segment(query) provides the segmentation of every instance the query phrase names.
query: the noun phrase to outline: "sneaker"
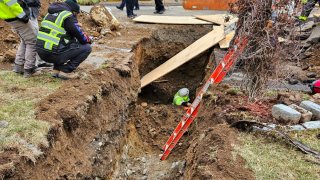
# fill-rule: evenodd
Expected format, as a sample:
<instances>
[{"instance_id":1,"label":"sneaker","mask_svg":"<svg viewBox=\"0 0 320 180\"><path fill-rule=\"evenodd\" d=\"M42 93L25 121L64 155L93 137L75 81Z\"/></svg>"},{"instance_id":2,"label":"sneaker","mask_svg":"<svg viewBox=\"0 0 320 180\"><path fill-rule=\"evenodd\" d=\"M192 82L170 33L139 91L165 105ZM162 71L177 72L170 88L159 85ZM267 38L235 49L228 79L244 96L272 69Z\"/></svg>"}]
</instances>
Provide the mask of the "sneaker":
<instances>
[{"instance_id":1,"label":"sneaker","mask_svg":"<svg viewBox=\"0 0 320 180\"><path fill-rule=\"evenodd\" d=\"M54 69L51 75L53 76L51 77L58 78L59 78L59 74L60 72L61 71L57 70Z\"/></svg>"},{"instance_id":2,"label":"sneaker","mask_svg":"<svg viewBox=\"0 0 320 180\"><path fill-rule=\"evenodd\" d=\"M165 10L162 10L158 11L158 14L162 14L166 11Z\"/></svg>"},{"instance_id":3,"label":"sneaker","mask_svg":"<svg viewBox=\"0 0 320 180\"><path fill-rule=\"evenodd\" d=\"M15 64L13 70L12 71L18 74L24 74L24 66L22 65Z\"/></svg>"},{"instance_id":4,"label":"sneaker","mask_svg":"<svg viewBox=\"0 0 320 180\"><path fill-rule=\"evenodd\" d=\"M77 73L72 72L70 73L66 73L61 71L59 72L57 77L63 80L75 79L79 77Z\"/></svg>"},{"instance_id":5,"label":"sneaker","mask_svg":"<svg viewBox=\"0 0 320 180\"><path fill-rule=\"evenodd\" d=\"M36 68L33 68L29 69L24 69L23 77L25 78L29 78L30 77L36 72Z\"/></svg>"},{"instance_id":6,"label":"sneaker","mask_svg":"<svg viewBox=\"0 0 320 180\"><path fill-rule=\"evenodd\" d=\"M134 19L137 15L138 14L134 14L126 16L131 19Z\"/></svg>"},{"instance_id":7,"label":"sneaker","mask_svg":"<svg viewBox=\"0 0 320 180\"><path fill-rule=\"evenodd\" d=\"M135 7L137 8L134 8L134 10L140 10L139 7Z\"/></svg>"},{"instance_id":8,"label":"sneaker","mask_svg":"<svg viewBox=\"0 0 320 180\"><path fill-rule=\"evenodd\" d=\"M116 6L116 8L122 11L123 11L123 8L119 7L121 6Z\"/></svg>"}]
</instances>

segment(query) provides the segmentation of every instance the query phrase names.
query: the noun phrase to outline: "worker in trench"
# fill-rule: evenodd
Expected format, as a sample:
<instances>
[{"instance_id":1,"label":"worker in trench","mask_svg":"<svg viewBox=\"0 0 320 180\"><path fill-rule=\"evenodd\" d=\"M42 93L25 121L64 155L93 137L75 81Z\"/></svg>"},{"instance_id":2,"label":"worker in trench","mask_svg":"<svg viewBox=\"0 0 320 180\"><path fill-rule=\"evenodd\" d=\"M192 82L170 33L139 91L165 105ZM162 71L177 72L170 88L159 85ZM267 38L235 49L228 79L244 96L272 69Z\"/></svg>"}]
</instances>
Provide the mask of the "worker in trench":
<instances>
[{"instance_id":1,"label":"worker in trench","mask_svg":"<svg viewBox=\"0 0 320 180\"><path fill-rule=\"evenodd\" d=\"M76 0L67 0L64 2L57 2L50 5L48 9L48 13L43 20L41 24L37 38L37 51L41 59L49 63L53 63L54 64L52 77L59 78L66 80L69 79L77 78L78 74L74 73L74 70L88 57L92 50L91 45L93 41L92 37L83 32L78 24L77 15L80 11L80 7Z\"/></svg>"},{"instance_id":2,"label":"worker in trench","mask_svg":"<svg viewBox=\"0 0 320 180\"><path fill-rule=\"evenodd\" d=\"M173 105L179 106L183 106L184 110L188 110L191 105L191 104L189 96L189 89L185 88L183 88L179 90L174 96L173 101Z\"/></svg>"},{"instance_id":3,"label":"worker in trench","mask_svg":"<svg viewBox=\"0 0 320 180\"><path fill-rule=\"evenodd\" d=\"M303 22L307 21L308 17L318 1L319 5L320 4L320 0L302 0L303 5L304 4L301 14L298 18L299 20Z\"/></svg>"}]
</instances>

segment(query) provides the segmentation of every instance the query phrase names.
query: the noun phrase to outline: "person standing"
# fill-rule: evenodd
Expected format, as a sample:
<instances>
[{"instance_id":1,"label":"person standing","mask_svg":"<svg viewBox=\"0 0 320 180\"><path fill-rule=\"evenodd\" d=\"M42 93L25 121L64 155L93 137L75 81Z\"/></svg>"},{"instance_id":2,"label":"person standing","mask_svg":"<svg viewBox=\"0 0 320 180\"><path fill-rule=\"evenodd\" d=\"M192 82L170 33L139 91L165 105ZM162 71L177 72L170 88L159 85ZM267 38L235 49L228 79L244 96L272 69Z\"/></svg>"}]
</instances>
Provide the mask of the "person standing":
<instances>
[{"instance_id":1,"label":"person standing","mask_svg":"<svg viewBox=\"0 0 320 180\"><path fill-rule=\"evenodd\" d=\"M34 27L36 27L37 31L39 31L39 27L37 18L38 18L40 11L41 5L40 0L25 0L25 1L28 6L30 10L30 20ZM37 53L36 58L36 67L51 67L54 65L44 62L46 61L41 60Z\"/></svg>"},{"instance_id":2,"label":"person standing","mask_svg":"<svg viewBox=\"0 0 320 180\"><path fill-rule=\"evenodd\" d=\"M116 6L117 9L122 10L123 10L123 9L126 4L126 0L122 0L121 4L118 6ZM134 0L134 10L139 10L140 8L139 9L139 4L138 0Z\"/></svg>"},{"instance_id":3,"label":"person standing","mask_svg":"<svg viewBox=\"0 0 320 180\"><path fill-rule=\"evenodd\" d=\"M30 20L30 10L27 5L24 1L10 0L0 0L0 19L4 20L10 24L20 37L20 44L18 48L14 64L13 72L20 74L27 78L34 74L36 68L35 64L36 58L36 45L37 29L34 25Z\"/></svg>"},{"instance_id":4,"label":"person standing","mask_svg":"<svg viewBox=\"0 0 320 180\"><path fill-rule=\"evenodd\" d=\"M135 18L137 15L133 13L134 1L136 0L125 0L127 15L127 17L131 19Z\"/></svg>"},{"instance_id":5,"label":"person standing","mask_svg":"<svg viewBox=\"0 0 320 180\"><path fill-rule=\"evenodd\" d=\"M306 0L308 1L304 4L303 9L301 15L297 18L299 18L299 20L303 21L307 21L308 17L318 1L319 5L320 4L320 0Z\"/></svg>"},{"instance_id":6,"label":"person standing","mask_svg":"<svg viewBox=\"0 0 320 180\"><path fill-rule=\"evenodd\" d=\"M155 8L156 12L155 10L154 14L163 14L165 11L164 4L163 6L163 1L161 0L155 0L155 6L156 4Z\"/></svg>"},{"instance_id":7,"label":"person standing","mask_svg":"<svg viewBox=\"0 0 320 180\"><path fill-rule=\"evenodd\" d=\"M90 37L83 32L78 24L77 15L80 11L80 7L76 1L77 0L67 0L64 2L59 2L53 3L49 6L48 13L45 17L41 23L40 29L37 38L37 51L41 59L47 62L54 64L52 77L59 78L66 80L67 79L77 78L77 74L73 73L76 68L88 57L92 50L91 45L90 45L93 41L92 37Z\"/></svg>"}]
</instances>

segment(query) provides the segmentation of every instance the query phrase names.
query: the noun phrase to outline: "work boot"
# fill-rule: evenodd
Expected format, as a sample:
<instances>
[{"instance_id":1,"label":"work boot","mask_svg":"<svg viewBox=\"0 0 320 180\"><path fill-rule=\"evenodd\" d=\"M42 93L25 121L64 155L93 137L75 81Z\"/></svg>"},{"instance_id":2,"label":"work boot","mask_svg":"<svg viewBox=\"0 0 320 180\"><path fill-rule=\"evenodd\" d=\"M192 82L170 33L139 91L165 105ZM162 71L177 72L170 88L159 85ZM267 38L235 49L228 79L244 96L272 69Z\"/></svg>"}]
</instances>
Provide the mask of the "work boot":
<instances>
[{"instance_id":1,"label":"work boot","mask_svg":"<svg viewBox=\"0 0 320 180\"><path fill-rule=\"evenodd\" d=\"M30 77L36 72L36 68L33 68L29 69L24 69L23 77L25 78L29 78Z\"/></svg>"},{"instance_id":2,"label":"work boot","mask_svg":"<svg viewBox=\"0 0 320 180\"><path fill-rule=\"evenodd\" d=\"M57 70L54 69L51 75L53 76L51 77L58 78L59 78L59 74L60 72L61 71Z\"/></svg>"},{"instance_id":3,"label":"work boot","mask_svg":"<svg viewBox=\"0 0 320 180\"><path fill-rule=\"evenodd\" d=\"M12 71L18 74L23 74L24 72L24 66L22 65L15 64L13 70Z\"/></svg>"},{"instance_id":4,"label":"work boot","mask_svg":"<svg viewBox=\"0 0 320 180\"><path fill-rule=\"evenodd\" d=\"M116 6L116 8L122 11L124 9L120 7L121 6Z\"/></svg>"},{"instance_id":5,"label":"work boot","mask_svg":"<svg viewBox=\"0 0 320 180\"><path fill-rule=\"evenodd\" d=\"M63 79L61 80L75 79L79 77L77 73L71 72L72 73L67 73L60 71L58 74L58 78Z\"/></svg>"}]
</instances>

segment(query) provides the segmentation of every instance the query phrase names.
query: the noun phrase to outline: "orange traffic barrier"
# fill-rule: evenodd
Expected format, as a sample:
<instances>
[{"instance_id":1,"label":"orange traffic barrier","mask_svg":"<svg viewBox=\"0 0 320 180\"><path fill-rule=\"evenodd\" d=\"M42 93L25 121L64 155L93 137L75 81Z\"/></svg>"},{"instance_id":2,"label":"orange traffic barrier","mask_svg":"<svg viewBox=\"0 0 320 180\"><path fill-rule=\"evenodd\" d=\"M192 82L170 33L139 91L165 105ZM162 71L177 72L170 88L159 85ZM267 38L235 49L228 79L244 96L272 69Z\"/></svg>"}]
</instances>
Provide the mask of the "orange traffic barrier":
<instances>
[{"instance_id":1,"label":"orange traffic barrier","mask_svg":"<svg viewBox=\"0 0 320 180\"><path fill-rule=\"evenodd\" d=\"M233 3L237 1L238 0L183 0L183 5L184 9L195 10L227 10L231 7L229 7L229 3Z\"/></svg>"}]
</instances>

